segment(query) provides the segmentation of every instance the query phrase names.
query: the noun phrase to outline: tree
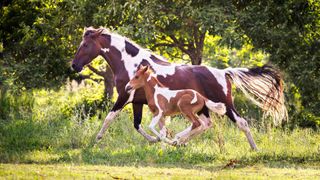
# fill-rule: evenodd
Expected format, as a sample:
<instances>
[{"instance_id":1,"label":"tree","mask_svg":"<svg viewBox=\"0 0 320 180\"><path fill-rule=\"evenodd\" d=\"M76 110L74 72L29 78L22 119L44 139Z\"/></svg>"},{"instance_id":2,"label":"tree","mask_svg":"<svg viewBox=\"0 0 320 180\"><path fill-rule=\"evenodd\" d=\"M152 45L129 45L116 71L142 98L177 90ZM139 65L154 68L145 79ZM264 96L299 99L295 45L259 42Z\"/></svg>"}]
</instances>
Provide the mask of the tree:
<instances>
[{"instance_id":1,"label":"tree","mask_svg":"<svg viewBox=\"0 0 320 180\"><path fill-rule=\"evenodd\" d=\"M72 37L67 35L73 30L66 26L70 13L67 10L68 4L61 2L46 2L17 0L9 3L1 8L1 28L0 32L3 45L3 58L1 60L6 72L6 79L11 79L13 84L21 88L50 87L63 83L71 72L67 61L72 55L73 44L69 43Z\"/></svg>"},{"instance_id":2,"label":"tree","mask_svg":"<svg viewBox=\"0 0 320 180\"><path fill-rule=\"evenodd\" d=\"M113 94L113 89L115 85L114 83L113 74L110 67L108 66L104 69L99 68L99 69L96 68L91 65L88 65L88 68L93 72L99 76L103 78L104 90L104 97L107 98L112 98ZM89 75L88 75L84 77L86 77L92 79L94 79Z\"/></svg>"},{"instance_id":3,"label":"tree","mask_svg":"<svg viewBox=\"0 0 320 180\"><path fill-rule=\"evenodd\" d=\"M270 61L276 64L288 74L287 80L293 81L293 90L301 94L302 105L307 109L317 116L319 116L320 100L320 91L317 91L320 83L320 7L319 1L300 0L278 1L242 1L233 1L237 9L237 15L238 33L248 36L255 48L261 49L270 54Z\"/></svg>"},{"instance_id":4,"label":"tree","mask_svg":"<svg viewBox=\"0 0 320 180\"><path fill-rule=\"evenodd\" d=\"M140 1L121 1L113 2L112 6L100 7L96 16L98 21L103 22L113 27L115 21L119 22L119 27L122 27L122 30L129 34L141 44L149 44L152 50L160 50L171 48L176 48L184 54L188 55L192 64L201 64L202 62L203 50L205 38L207 33L214 34L222 34L228 26L231 15L229 13L232 6L231 1L215 1L210 3L201 0L195 1L178 1L162 0L148 1L142 0ZM106 12L110 16L105 16Z\"/></svg>"}]
</instances>

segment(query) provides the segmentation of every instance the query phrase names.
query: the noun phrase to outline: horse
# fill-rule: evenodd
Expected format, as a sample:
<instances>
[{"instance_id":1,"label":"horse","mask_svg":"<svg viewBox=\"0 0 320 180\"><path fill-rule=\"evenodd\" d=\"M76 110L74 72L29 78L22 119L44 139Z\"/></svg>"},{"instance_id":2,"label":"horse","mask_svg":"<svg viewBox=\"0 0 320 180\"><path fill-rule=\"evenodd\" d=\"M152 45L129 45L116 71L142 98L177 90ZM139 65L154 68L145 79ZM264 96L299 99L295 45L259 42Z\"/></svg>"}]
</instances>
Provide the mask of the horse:
<instances>
[{"instance_id":1,"label":"horse","mask_svg":"<svg viewBox=\"0 0 320 180\"><path fill-rule=\"evenodd\" d=\"M163 85L159 81L152 71L153 70L149 70L149 66L139 66L137 71L134 76L127 84L124 89L129 93L133 90L138 89L142 87L144 90L149 108L152 113L153 113L153 117L149 127L154 134L160 139L170 144L175 145L179 145L186 144L188 140L192 137L201 133L205 130L205 126L203 122L195 115L205 107L216 113L220 115L224 115L226 111L225 103L216 103L204 97L200 94L194 90L190 89L176 90L171 90ZM164 116L170 116L176 114L181 114L191 122L192 122L192 125L176 135L173 141L168 140L165 134L162 134L156 131L155 126L161 121L163 121ZM163 130L161 128L160 132Z\"/></svg>"},{"instance_id":2,"label":"horse","mask_svg":"<svg viewBox=\"0 0 320 180\"><path fill-rule=\"evenodd\" d=\"M270 66L265 65L261 67L247 68L234 68L218 69L206 66L198 65L183 65L170 63L162 57L148 50L141 47L132 41L116 33L111 32L105 28L90 28L85 28L82 40L72 61L72 67L75 71L79 72L96 57L100 55L107 61L113 72L118 97L114 105L104 121L102 127L97 136L97 140L101 139L105 131L123 107L130 103L133 105L134 121L134 126L136 130L150 142L157 142L160 140L152 136L145 132L141 125L143 105L147 103L144 90L142 88L132 91L130 94L125 91L125 86L134 75L134 71L140 64L149 66L155 73L159 81L170 89L193 89L214 102L221 102L225 104L226 108L226 114L232 121L236 123L237 127L244 132L252 149L256 150L257 148L250 131L247 121L239 115L234 106L231 90L231 81L254 103L261 108L277 122L287 118L287 112L284 103L283 86L283 82L279 72ZM198 114L200 119L209 127L213 124L210 119L208 108L204 107Z\"/></svg>"}]
</instances>

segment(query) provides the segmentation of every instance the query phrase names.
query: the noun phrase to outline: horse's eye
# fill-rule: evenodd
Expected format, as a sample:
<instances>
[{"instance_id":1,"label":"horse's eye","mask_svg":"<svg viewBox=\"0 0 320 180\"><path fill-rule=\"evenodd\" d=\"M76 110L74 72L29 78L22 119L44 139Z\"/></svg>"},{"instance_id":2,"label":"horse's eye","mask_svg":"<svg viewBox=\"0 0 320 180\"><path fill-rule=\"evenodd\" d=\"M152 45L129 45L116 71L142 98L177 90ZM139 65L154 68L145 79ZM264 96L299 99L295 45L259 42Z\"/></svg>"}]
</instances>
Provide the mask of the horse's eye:
<instances>
[{"instance_id":1,"label":"horse's eye","mask_svg":"<svg viewBox=\"0 0 320 180\"><path fill-rule=\"evenodd\" d=\"M91 33L88 31L86 33L85 31L85 36L87 36Z\"/></svg>"},{"instance_id":2,"label":"horse's eye","mask_svg":"<svg viewBox=\"0 0 320 180\"><path fill-rule=\"evenodd\" d=\"M135 79L138 79L140 77L136 76L135 75Z\"/></svg>"},{"instance_id":3,"label":"horse's eye","mask_svg":"<svg viewBox=\"0 0 320 180\"><path fill-rule=\"evenodd\" d=\"M88 44L84 43L83 45L84 47L88 47Z\"/></svg>"}]
</instances>

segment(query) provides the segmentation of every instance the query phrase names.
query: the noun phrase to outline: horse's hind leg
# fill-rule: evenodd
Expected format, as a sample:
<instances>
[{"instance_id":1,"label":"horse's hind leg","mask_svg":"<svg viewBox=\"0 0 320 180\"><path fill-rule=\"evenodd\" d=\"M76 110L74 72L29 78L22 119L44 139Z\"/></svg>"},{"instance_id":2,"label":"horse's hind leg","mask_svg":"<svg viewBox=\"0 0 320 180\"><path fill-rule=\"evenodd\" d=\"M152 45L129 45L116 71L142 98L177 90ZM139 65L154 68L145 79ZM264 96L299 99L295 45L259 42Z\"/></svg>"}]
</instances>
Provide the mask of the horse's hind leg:
<instances>
[{"instance_id":1,"label":"horse's hind leg","mask_svg":"<svg viewBox=\"0 0 320 180\"><path fill-rule=\"evenodd\" d=\"M227 106L227 111L226 115L233 121L237 124L238 128L244 132L250 145L253 150L258 150L251 133L247 121L243 118L239 116L239 115L234 108L228 108Z\"/></svg>"}]
</instances>

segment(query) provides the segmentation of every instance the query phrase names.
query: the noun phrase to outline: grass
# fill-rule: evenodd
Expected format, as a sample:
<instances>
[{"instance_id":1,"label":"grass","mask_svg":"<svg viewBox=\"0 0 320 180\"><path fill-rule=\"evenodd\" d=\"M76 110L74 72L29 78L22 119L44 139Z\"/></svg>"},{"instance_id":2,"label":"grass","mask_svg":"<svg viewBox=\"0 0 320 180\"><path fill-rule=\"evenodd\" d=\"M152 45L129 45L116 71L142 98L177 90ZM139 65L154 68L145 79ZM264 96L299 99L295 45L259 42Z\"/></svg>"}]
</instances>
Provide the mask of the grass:
<instances>
[{"instance_id":1,"label":"grass","mask_svg":"<svg viewBox=\"0 0 320 180\"><path fill-rule=\"evenodd\" d=\"M285 168L270 168L259 165L252 166L244 168L224 168L218 167L207 169L189 167L189 168L157 166L158 167L148 166L115 166L93 165L83 165L61 164L48 165L26 164L0 164L0 177L7 179L41 179L45 178L60 179L102 179L170 179L237 179L316 179L320 177L320 169L307 169Z\"/></svg>"},{"instance_id":2,"label":"grass","mask_svg":"<svg viewBox=\"0 0 320 180\"><path fill-rule=\"evenodd\" d=\"M101 110L101 105L88 94L87 87L84 92L80 91L76 93L72 91L61 90L57 92L40 91L33 94L33 98L28 102L28 95L23 96L25 105L20 104L20 99L10 100L11 104L7 109L4 118L0 120L0 172L0 178L10 178L14 179L27 177L31 179L50 178L121 178L191 178L208 178L235 179L242 178L255 179L294 178L307 179L319 176L320 168L320 132L315 130L296 128L292 130L284 128L266 128L262 123L251 121L251 128L253 136L260 150L256 152L251 151L244 134L231 122L227 118L213 117L214 126L202 135L191 140L187 146L178 148L161 143L150 144L134 129L132 119L132 111L129 106L122 111L112 124L101 141L96 144L95 137L102 124L103 119L108 111L109 104L102 105L107 109ZM168 124L168 128L176 133L187 127L188 123L182 118L176 115ZM151 113L145 109L142 122L143 127L147 127L151 117ZM16 108L11 108L12 103Z\"/></svg>"}]
</instances>

